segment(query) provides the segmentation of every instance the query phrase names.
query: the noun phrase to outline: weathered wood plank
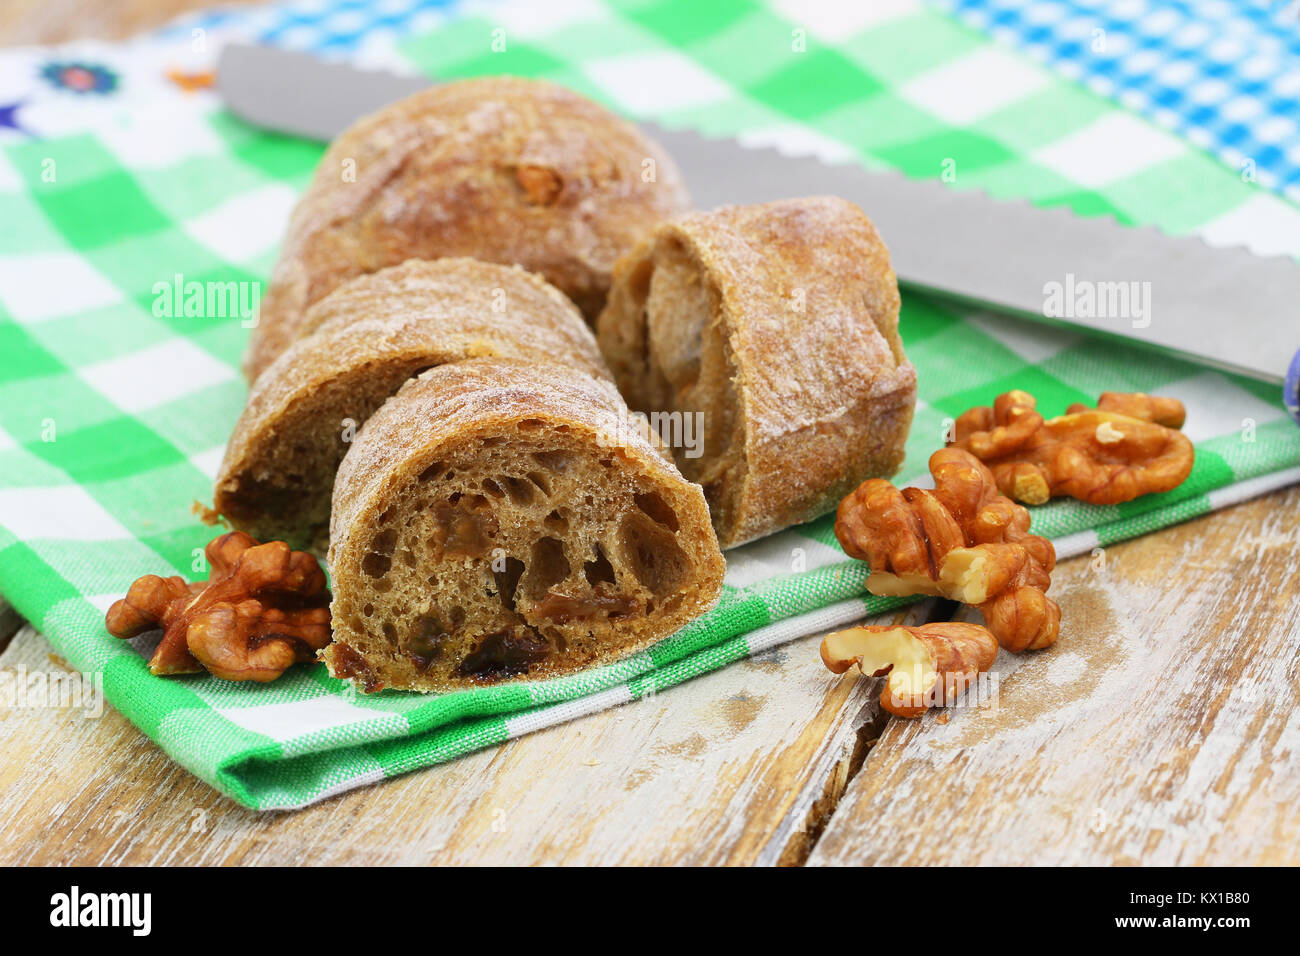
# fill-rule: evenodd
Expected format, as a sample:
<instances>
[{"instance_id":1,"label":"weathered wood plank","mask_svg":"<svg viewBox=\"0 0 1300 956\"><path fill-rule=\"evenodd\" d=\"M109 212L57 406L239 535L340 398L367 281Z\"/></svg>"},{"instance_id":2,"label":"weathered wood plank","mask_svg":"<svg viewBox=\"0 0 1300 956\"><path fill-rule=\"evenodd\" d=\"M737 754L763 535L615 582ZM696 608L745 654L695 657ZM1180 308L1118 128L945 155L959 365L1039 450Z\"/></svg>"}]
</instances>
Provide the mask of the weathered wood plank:
<instances>
[{"instance_id":1,"label":"weathered wood plank","mask_svg":"<svg viewBox=\"0 0 1300 956\"><path fill-rule=\"evenodd\" d=\"M0 652L2 652L19 629L24 623L23 617L0 595Z\"/></svg>"},{"instance_id":2,"label":"weathered wood plank","mask_svg":"<svg viewBox=\"0 0 1300 956\"><path fill-rule=\"evenodd\" d=\"M340 797L296 813L258 814L239 808L181 769L112 709L94 721L67 710L0 711L0 863L150 864L287 863L776 863L801 861L820 816L828 812L862 753L861 739L879 733L871 688L838 681L824 670L818 658L819 636L811 636L644 700L516 740L502 747ZM48 644L26 627L0 660L4 668L49 669ZM906 619L923 620L929 605L918 605Z\"/></svg>"},{"instance_id":3,"label":"weathered wood plank","mask_svg":"<svg viewBox=\"0 0 1300 956\"><path fill-rule=\"evenodd\" d=\"M1300 864L1300 490L1294 488L1164 532L1109 548L1102 562L1085 558L1065 562L1054 577L1053 593L1063 608L1062 639L1049 651L1000 657L1001 695L996 714L969 709L892 722L850 786L809 859L809 864Z\"/></svg>"}]
</instances>

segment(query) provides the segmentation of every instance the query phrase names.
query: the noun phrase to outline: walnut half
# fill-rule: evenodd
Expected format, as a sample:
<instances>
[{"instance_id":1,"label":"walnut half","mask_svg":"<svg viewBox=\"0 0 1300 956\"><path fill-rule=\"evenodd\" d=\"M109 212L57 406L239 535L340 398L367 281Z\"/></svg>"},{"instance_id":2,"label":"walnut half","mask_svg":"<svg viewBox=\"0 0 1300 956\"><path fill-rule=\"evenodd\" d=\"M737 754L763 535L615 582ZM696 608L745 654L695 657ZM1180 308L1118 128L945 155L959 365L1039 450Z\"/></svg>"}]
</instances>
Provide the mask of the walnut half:
<instances>
[{"instance_id":1,"label":"walnut half","mask_svg":"<svg viewBox=\"0 0 1300 956\"><path fill-rule=\"evenodd\" d=\"M977 675L990 669L998 654L998 642L987 628L964 622L937 622L916 627L896 626L860 626L826 635L821 646L821 658L828 669L839 675L855 665L867 676L889 676L879 701L885 710L899 717L916 717L931 707L950 704L967 688Z\"/></svg>"},{"instance_id":2,"label":"walnut half","mask_svg":"<svg viewBox=\"0 0 1300 956\"><path fill-rule=\"evenodd\" d=\"M124 640L161 627L165 632L148 665L157 676L207 672L226 680L267 682L278 678L292 663L310 661L331 639L329 593L324 572L311 554L292 550L282 541L260 544L246 533L235 531L214 538L204 550L211 570L208 582L186 583L182 577L143 576L135 581L124 598L112 604L105 618L109 633Z\"/></svg>"}]
</instances>

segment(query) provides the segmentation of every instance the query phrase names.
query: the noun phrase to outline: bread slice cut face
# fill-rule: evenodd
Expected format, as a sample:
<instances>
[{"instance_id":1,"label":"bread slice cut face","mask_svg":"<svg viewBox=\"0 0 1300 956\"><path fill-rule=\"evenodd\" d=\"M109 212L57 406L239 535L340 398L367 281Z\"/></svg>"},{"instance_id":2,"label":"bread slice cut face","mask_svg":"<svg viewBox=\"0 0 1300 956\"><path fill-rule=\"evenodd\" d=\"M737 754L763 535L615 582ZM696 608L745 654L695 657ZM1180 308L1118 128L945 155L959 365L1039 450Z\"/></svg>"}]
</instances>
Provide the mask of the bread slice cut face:
<instances>
[{"instance_id":1,"label":"bread slice cut face","mask_svg":"<svg viewBox=\"0 0 1300 956\"><path fill-rule=\"evenodd\" d=\"M587 324L567 297L538 277L518 268L463 259L415 260L352 280L316 305L308 315L312 333L297 341L257 380L231 438L214 487L214 506L234 527L262 540L286 540L291 546L323 552L327 545L331 490L338 465L364 421L409 378L431 367L473 358L508 356L569 365L600 377L608 374Z\"/></svg>"},{"instance_id":2,"label":"bread slice cut face","mask_svg":"<svg viewBox=\"0 0 1300 956\"><path fill-rule=\"evenodd\" d=\"M682 473L703 485L722 547L731 547L825 514L866 477L891 475L901 466L916 399L916 372L906 358L898 331L900 297L886 247L866 215L852 203L834 197L811 197L692 213L659 225L616 264L608 303L597 323L598 342L629 406L646 414L672 447Z\"/></svg>"},{"instance_id":3,"label":"bread slice cut face","mask_svg":"<svg viewBox=\"0 0 1300 956\"><path fill-rule=\"evenodd\" d=\"M432 691L565 674L632 653L672 633L716 603L725 568L701 489L681 476L648 430L627 409L612 383L565 366L495 358L444 365L413 379L371 417L344 459L334 485L329 566L332 574L334 643L321 653L331 672L371 691L382 687Z\"/></svg>"}]
</instances>

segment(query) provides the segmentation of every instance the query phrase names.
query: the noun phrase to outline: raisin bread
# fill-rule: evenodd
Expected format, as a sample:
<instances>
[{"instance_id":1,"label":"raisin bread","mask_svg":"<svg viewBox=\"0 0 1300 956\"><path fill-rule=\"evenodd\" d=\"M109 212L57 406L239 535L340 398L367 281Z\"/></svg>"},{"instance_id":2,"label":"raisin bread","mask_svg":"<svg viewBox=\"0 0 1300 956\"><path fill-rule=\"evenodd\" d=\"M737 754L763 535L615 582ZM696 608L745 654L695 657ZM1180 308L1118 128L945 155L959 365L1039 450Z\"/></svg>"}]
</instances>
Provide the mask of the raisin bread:
<instances>
[{"instance_id":1,"label":"raisin bread","mask_svg":"<svg viewBox=\"0 0 1300 956\"><path fill-rule=\"evenodd\" d=\"M231 438L215 484L214 507L234 526L260 540L285 540L295 547L322 551L327 544L331 494L335 472L355 432L375 410L409 378L430 367L477 357L508 356L567 364L596 376L609 377L588 326L569 300L538 277L521 269L460 258L415 260L349 281L310 309L304 321L311 334L297 341L257 380Z\"/></svg>"},{"instance_id":2,"label":"raisin bread","mask_svg":"<svg viewBox=\"0 0 1300 956\"><path fill-rule=\"evenodd\" d=\"M334 676L349 678L368 691L384 687L428 691L568 673L640 650L710 608L721 591L724 566L701 490L680 475L649 432L628 411L611 382L571 368L505 359L483 359L443 365L409 382L370 418L343 460L334 487L329 565L333 580L333 642L321 654Z\"/></svg>"},{"instance_id":3,"label":"raisin bread","mask_svg":"<svg viewBox=\"0 0 1300 956\"><path fill-rule=\"evenodd\" d=\"M609 301L598 322L598 342L629 405L680 430L703 434L697 448L674 447L682 474L703 486L722 547L737 545L833 510L840 499L868 477L891 475L901 464L916 397L916 373L905 357L898 329L900 300L887 249L863 211L843 199L824 197L720 208L664 222L616 264Z\"/></svg>"},{"instance_id":4,"label":"raisin bread","mask_svg":"<svg viewBox=\"0 0 1300 956\"><path fill-rule=\"evenodd\" d=\"M443 84L400 101L356 122L329 147L291 220L245 360L245 372L252 381L300 335L303 318L310 306L350 278L415 258L465 256L526 267L559 287L593 322L604 302L614 260L660 220L690 207L680 175L670 156L633 126L585 97L554 84L514 77L490 77Z\"/></svg>"}]
</instances>

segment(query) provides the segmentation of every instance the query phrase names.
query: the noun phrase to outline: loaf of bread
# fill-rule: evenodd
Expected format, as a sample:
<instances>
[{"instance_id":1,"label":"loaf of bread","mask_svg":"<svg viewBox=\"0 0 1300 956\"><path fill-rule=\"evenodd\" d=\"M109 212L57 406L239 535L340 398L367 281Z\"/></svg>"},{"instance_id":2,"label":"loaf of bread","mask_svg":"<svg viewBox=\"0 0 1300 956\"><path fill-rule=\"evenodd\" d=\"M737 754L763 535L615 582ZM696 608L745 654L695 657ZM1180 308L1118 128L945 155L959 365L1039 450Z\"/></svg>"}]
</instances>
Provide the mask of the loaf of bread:
<instances>
[{"instance_id":1,"label":"loaf of bread","mask_svg":"<svg viewBox=\"0 0 1300 956\"><path fill-rule=\"evenodd\" d=\"M336 470L353 436L370 415L408 379L430 367L477 357L509 356L565 364L599 377L609 377L589 328L570 300L540 278L519 268L459 258L415 260L350 280L310 308L303 321L305 336L294 342L256 381L230 441L215 484L215 508L234 526L260 540L281 540L322 553L328 541L330 498Z\"/></svg>"},{"instance_id":2,"label":"loaf of bread","mask_svg":"<svg viewBox=\"0 0 1300 956\"><path fill-rule=\"evenodd\" d=\"M333 580L333 642L321 655L335 677L350 678L367 691L384 687L431 691L489 683L512 677L540 678L563 674L633 652L676 630L715 603L725 567L700 488L684 479L608 381L564 366L508 359L481 359L440 366L411 380L370 418L343 460L334 485L329 564Z\"/></svg>"},{"instance_id":3,"label":"loaf of bread","mask_svg":"<svg viewBox=\"0 0 1300 956\"><path fill-rule=\"evenodd\" d=\"M588 99L557 85L514 77L494 77L448 83L411 96L360 120L330 145L291 220L245 361L245 372L252 381L299 336L307 309L348 279L414 258L461 256L520 266L538 273L560 289L593 321L604 303L614 260L659 221L690 207L680 174L670 157L634 127Z\"/></svg>"},{"instance_id":4,"label":"loaf of bread","mask_svg":"<svg viewBox=\"0 0 1300 956\"><path fill-rule=\"evenodd\" d=\"M886 248L868 218L854 205L839 198L806 198L690 214L659 226L616 264L609 301L598 322L598 341L628 405L682 434L703 436L693 449L671 441L682 474L703 486L722 547L731 547L833 510L840 499L868 477L891 475L900 466L915 404L915 371L905 357L898 331L899 293Z\"/></svg>"}]
</instances>

